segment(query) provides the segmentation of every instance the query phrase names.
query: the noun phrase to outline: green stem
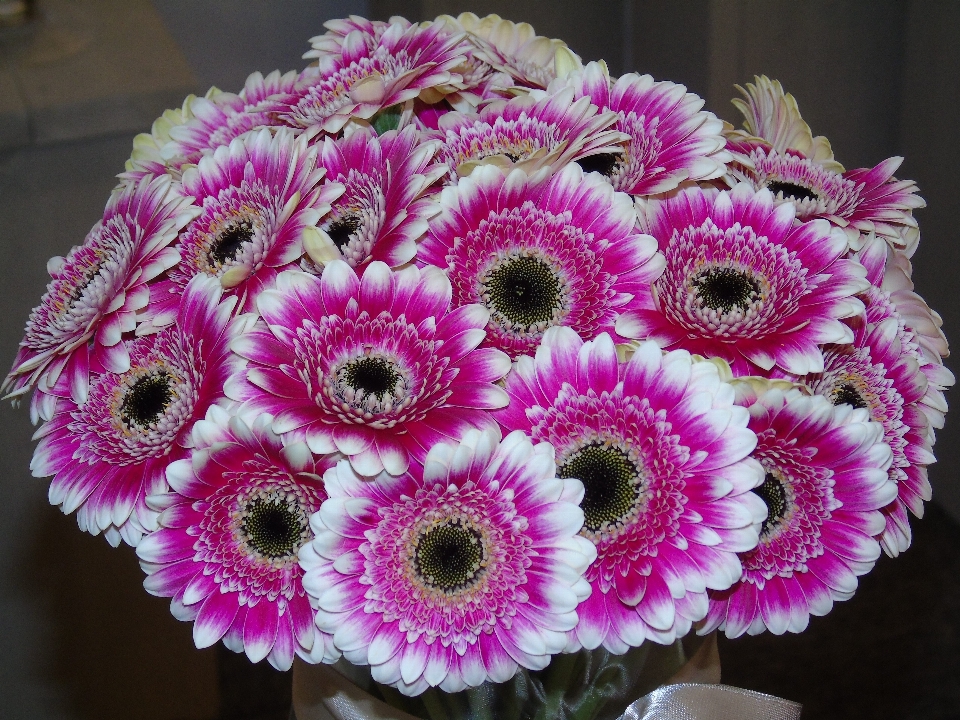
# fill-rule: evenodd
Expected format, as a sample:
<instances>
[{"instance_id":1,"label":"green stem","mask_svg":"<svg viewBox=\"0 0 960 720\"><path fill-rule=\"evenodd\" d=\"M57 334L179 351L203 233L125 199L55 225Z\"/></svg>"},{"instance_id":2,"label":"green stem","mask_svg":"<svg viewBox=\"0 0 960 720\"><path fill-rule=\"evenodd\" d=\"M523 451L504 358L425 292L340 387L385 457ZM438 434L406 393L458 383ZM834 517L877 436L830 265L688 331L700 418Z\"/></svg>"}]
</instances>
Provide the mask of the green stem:
<instances>
[{"instance_id":1,"label":"green stem","mask_svg":"<svg viewBox=\"0 0 960 720\"><path fill-rule=\"evenodd\" d=\"M431 720L447 720L448 713L441 700L438 696L438 692L432 688L424 692L420 697L427 711L430 716Z\"/></svg>"},{"instance_id":2,"label":"green stem","mask_svg":"<svg viewBox=\"0 0 960 720\"><path fill-rule=\"evenodd\" d=\"M562 654L554 656L548 669L544 684L546 699L543 705L538 710L534 720L556 720L559 716L560 708L564 697L569 687L569 682L580 656L576 653Z\"/></svg>"},{"instance_id":3,"label":"green stem","mask_svg":"<svg viewBox=\"0 0 960 720\"><path fill-rule=\"evenodd\" d=\"M479 687L477 688L469 688L466 692L470 707L472 720L494 720L493 706L488 688Z\"/></svg>"}]
</instances>

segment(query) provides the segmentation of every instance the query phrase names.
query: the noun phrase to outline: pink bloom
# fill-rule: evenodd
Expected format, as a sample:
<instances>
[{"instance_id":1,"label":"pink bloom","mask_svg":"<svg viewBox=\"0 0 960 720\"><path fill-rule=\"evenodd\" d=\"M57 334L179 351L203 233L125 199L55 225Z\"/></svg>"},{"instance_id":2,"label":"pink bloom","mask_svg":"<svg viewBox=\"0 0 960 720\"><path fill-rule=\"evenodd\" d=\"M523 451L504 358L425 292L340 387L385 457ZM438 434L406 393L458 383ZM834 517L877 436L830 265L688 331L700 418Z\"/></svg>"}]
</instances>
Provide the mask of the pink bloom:
<instances>
[{"instance_id":1,"label":"pink bloom","mask_svg":"<svg viewBox=\"0 0 960 720\"><path fill-rule=\"evenodd\" d=\"M519 667L542 669L566 646L566 635L577 623L577 605L591 592L582 575L595 555L592 544L577 535L584 516L576 504L583 495L580 481L557 479L552 448L546 444L533 445L523 433L514 432L501 441L496 429L468 432L460 442L435 444L422 466L415 464L398 478L383 473L373 482L359 478L345 462L323 476L329 498L310 520L317 538L300 552L305 571L304 585L318 607L316 622L322 632L332 634L335 650L318 659L331 662L341 655L354 664L370 664L374 681L395 686L404 694L416 695L433 686L449 692L510 679Z\"/></svg>"},{"instance_id":2,"label":"pink bloom","mask_svg":"<svg viewBox=\"0 0 960 720\"><path fill-rule=\"evenodd\" d=\"M339 132L351 117L369 119L381 109L413 99L425 90L448 83L452 79L451 70L464 60L460 52L460 37L446 33L439 24L423 27L399 21L393 23L374 40L360 30L352 31L344 38L340 54L321 55L319 67L309 67L302 73L294 91L272 103L270 108L279 122L298 128L318 127L331 134Z\"/></svg>"},{"instance_id":3,"label":"pink bloom","mask_svg":"<svg viewBox=\"0 0 960 720\"><path fill-rule=\"evenodd\" d=\"M666 258L666 271L654 284L656 307L627 312L617 321L617 332L628 337L654 339L665 347L680 345L691 352L726 359L737 375L756 374L778 366L796 375L823 370L822 343L851 343L852 331L839 320L863 312L863 304L853 296L867 287L864 268L854 260L842 258L848 246L844 234L820 219L797 225L792 204L776 205L769 191L756 192L745 183L730 191L718 193L692 188L666 200L649 202L645 223L647 231L656 238Z\"/></svg>"},{"instance_id":4,"label":"pink bloom","mask_svg":"<svg viewBox=\"0 0 960 720\"><path fill-rule=\"evenodd\" d=\"M272 287L279 272L295 267L303 253L303 236L329 212L331 203L344 191L339 183L320 184L325 172L317 166L317 149L309 146L305 137L296 137L285 127L274 135L267 129L238 138L200 160L199 165L187 169L183 177L183 192L194 200L203 211L181 234L178 247L182 258L179 266L171 270L167 278L152 288L150 306L144 314L150 331L165 326L174 320L183 289L196 274L217 277L228 294L239 296L238 311L248 311L254 309L257 296L266 288Z\"/></svg>"},{"instance_id":5,"label":"pink bloom","mask_svg":"<svg viewBox=\"0 0 960 720\"><path fill-rule=\"evenodd\" d=\"M52 279L40 304L31 314L12 369L1 387L7 397L19 397L37 386L41 393L49 393L63 375L73 401L78 404L85 402L89 371L125 372L131 365L123 334L134 331L137 312L146 307L149 296L148 283L177 263L179 256L175 249L168 247L179 231L197 212L189 200L174 193L171 177L142 178L142 181L115 189L107 205L103 218L90 232L82 246L74 247L66 258L54 257L47 263Z\"/></svg>"},{"instance_id":6,"label":"pink bloom","mask_svg":"<svg viewBox=\"0 0 960 720\"><path fill-rule=\"evenodd\" d=\"M371 261L382 261L394 268L412 260L416 252L416 241L426 232L428 219L440 211L435 202L423 196L442 172L442 168L430 164L439 144L435 142L422 142L415 128L408 127L399 132L390 131L379 137L365 129L359 129L344 139L324 138L320 163L326 171L328 182L336 182L345 188L317 231L309 231L305 241L306 251L314 263L321 266L335 259L342 259L355 268Z\"/></svg>"},{"instance_id":7,"label":"pink bloom","mask_svg":"<svg viewBox=\"0 0 960 720\"><path fill-rule=\"evenodd\" d=\"M316 459L302 442L284 445L270 429L271 416L261 415L250 425L214 405L193 427L193 454L170 465L166 474L173 491L150 497L149 504L160 512L160 529L143 538L136 551L148 576L143 583L150 594L172 598L171 611L179 620L193 620L196 647L207 647L222 639L232 651L245 652L253 663L266 658L276 669L288 670L295 654L308 657L314 646L316 633L311 606L303 588L297 552L313 538L308 520L326 498L321 477L334 461Z\"/></svg>"},{"instance_id":8,"label":"pink bloom","mask_svg":"<svg viewBox=\"0 0 960 720\"><path fill-rule=\"evenodd\" d=\"M495 414L505 430L524 430L535 441L552 444L560 477L579 477L586 490L581 505L586 518L580 534L596 545L597 559L585 575L594 592L579 608L580 622L570 634L571 646L592 649L601 646L620 654L648 639L667 644L686 634L707 612L706 589L727 589L741 576L737 553L755 547L765 507L750 490L763 482L763 472L756 462L746 458L756 445L756 437L747 427L747 411L734 405L733 388L721 381L714 363L696 362L682 349L665 354L653 343L642 344L628 362L620 363L609 335L585 343L569 328L553 328L546 333L535 357L520 357L505 384L511 403Z\"/></svg>"},{"instance_id":9,"label":"pink bloom","mask_svg":"<svg viewBox=\"0 0 960 720\"><path fill-rule=\"evenodd\" d=\"M508 100L496 100L485 105L478 114L451 112L439 118L438 124L444 143L438 158L449 167L449 182L470 174L478 165L495 164L506 173L515 166L523 169L529 174L542 167L550 166L559 168L571 161L595 161L599 157L619 156L627 136L611 128L617 118L612 112L601 112L585 97L574 102L573 90L561 89L555 94L540 97L522 96Z\"/></svg>"},{"instance_id":10,"label":"pink bloom","mask_svg":"<svg viewBox=\"0 0 960 720\"><path fill-rule=\"evenodd\" d=\"M229 342L249 326L247 319L230 321L236 300L228 298L220 304L221 290L217 280L199 277L186 288L175 325L157 334L124 343L130 366L124 372L107 372L91 377L86 403L79 404L68 398L59 399L53 418L38 429L34 437L39 441L30 467L35 477L54 476L49 489L49 501L67 513L76 511L79 527L95 535L103 532L112 545L122 540L136 546L143 534L155 528L156 514L145 505L146 496L166 490L165 469L170 463L189 454L191 427L215 402L222 401L225 380L242 370L242 359L230 353Z\"/></svg>"},{"instance_id":11,"label":"pink bloom","mask_svg":"<svg viewBox=\"0 0 960 720\"><path fill-rule=\"evenodd\" d=\"M436 442L460 437L466 430L494 425L488 411L506 404L506 395L494 383L509 371L509 358L495 349L475 349L483 340L488 313L479 305L450 309L450 282L436 269L419 270L411 266L395 273L380 261L368 264L361 279L343 260L326 265L322 277L291 271L278 277L277 289L262 293L257 304L265 323L233 343L234 350L252 362L245 380L240 375L230 379L225 392L254 412L266 411L274 416L273 431L304 440L316 454L340 452L347 456L356 471L364 475L404 473L412 458L421 461Z\"/></svg>"},{"instance_id":12,"label":"pink bloom","mask_svg":"<svg viewBox=\"0 0 960 720\"><path fill-rule=\"evenodd\" d=\"M701 110L704 101L686 90L684 86L669 82L656 82L648 75L627 74L613 82L599 63L590 62L583 71L566 76L556 83L574 88L577 98L586 97L601 110L615 112L617 117L615 128L630 137L622 154L593 155L578 161L585 170L595 170L608 177L616 189L633 194L653 194L672 190L685 180L700 181L721 177L726 171L725 163L731 158L725 149L726 140L721 135L723 123L711 113Z\"/></svg>"},{"instance_id":13,"label":"pink bloom","mask_svg":"<svg viewBox=\"0 0 960 720\"><path fill-rule=\"evenodd\" d=\"M653 237L637 234L635 211L630 196L615 192L603 178L585 173L574 163L547 180L544 172L531 177L517 169L504 176L496 167L483 167L440 194L441 212L418 250L418 261L445 269L452 281L455 305L482 303L490 310L488 343L516 356L534 351L547 328L557 325L570 326L587 340L603 332L612 332L619 313L654 308L649 286L662 273L663 257L656 251Z\"/></svg>"},{"instance_id":14,"label":"pink bloom","mask_svg":"<svg viewBox=\"0 0 960 720\"><path fill-rule=\"evenodd\" d=\"M739 385L744 405L749 405L751 427L759 441L753 455L767 472L763 485L754 490L769 509L756 549L741 553L743 578L729 590L710 592L710 611L701 634L720 628L730 637L760 633L767 629L776 634L803 631L812 615L825 615L836 601L851 598L857 586L857 577L871 570L881 551L874 537L884 529L884 519L879 510L896 498L896 487L888 475L892 451L883 441L883 427L870 421L866 411L846 405L835 406L821 396L803 396L798 390L743 383Z\"/></svg>"}]
</instances>

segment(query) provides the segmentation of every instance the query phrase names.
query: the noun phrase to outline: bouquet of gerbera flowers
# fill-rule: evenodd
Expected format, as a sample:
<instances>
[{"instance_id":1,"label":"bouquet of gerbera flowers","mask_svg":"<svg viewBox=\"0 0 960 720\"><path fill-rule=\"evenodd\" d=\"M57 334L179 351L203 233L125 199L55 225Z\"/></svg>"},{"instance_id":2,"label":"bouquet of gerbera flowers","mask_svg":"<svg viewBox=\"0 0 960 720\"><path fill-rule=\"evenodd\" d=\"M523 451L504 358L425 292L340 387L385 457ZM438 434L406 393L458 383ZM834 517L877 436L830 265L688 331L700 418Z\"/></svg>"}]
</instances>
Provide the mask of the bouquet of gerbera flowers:
<instances>
[{"instance_id":1,"label":"bouquet of gerbera flowers","mask_svg":"<svg viewBox=\"0 0 960 720\"><path fill-rule=\"evenodd\" d=\"M781 84L762 77L742 89L743 130L724 125L682 86L635 73L612 78L603 62L584 63L563 42L536 36L529 25L466 14L419 24L342 19L312 41L311 65L301 73L252 74L238 95L214 89L166 113L140 137L102 217L81 245L48 263L52 282L30 319L3 392L28 400L38 443L30 469L50 481L49 501L75 516L82 530L137 547L149 593L170 598L175 617L192 623L198 648L217 643L284 670L294 661L364 665L381 698L417 714L591 718L635 686L638 653L691 633L795 633L853 593L882 551L893 557L911 545L909 515L922 516L935 430L942 427L949 374L940 319L913 290L910 259L920 238L912 210L924 206L913 182L894 178L900 159L845 172L824 137L814 137Z\"/></svg>"}]
</instances>

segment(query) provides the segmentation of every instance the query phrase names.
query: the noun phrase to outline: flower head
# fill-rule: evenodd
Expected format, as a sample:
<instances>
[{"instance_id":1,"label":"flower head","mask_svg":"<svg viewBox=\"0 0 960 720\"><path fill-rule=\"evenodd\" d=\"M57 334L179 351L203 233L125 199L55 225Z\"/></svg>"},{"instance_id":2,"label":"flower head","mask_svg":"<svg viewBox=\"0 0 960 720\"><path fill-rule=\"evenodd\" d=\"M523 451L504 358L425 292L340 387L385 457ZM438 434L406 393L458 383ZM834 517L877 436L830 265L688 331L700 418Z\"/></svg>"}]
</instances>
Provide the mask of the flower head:
<instances>
[{"instance_id":1,"label":"flower head","mask_svg":"<svg viewBox=\"0 0 960 720\"><path fill-rule=\"evenodd\" d=\"M610 179L615 189L634 194L654 194L672 190L685 180L699 181L717 178L726 173L725 163L730 159L721 132L723 123L711 113L702 110L703 100L676 83L654 81L651 76L629 73L612 82L602 63L591 62L580 72L573 72L554 83L574 88L576 98L586 97L601 110L616 112L615 129L630 137L622 154L598 154L577 160L585 170L596 170Z\"/></svg>"},{"instance_id":2,"label":"flower head","mask_svg":"<svg viewBox=\"0 0 960 720\"><path fill-rule=\"evenodd\" d=\"M856 577L870 571L881 551L874 537L884 529L884 518L878 510L896 498L896 487L887 474L892 457L879 423L870 422L866 411L847 404L835 406L822 396L805 396L795 389L782 389L759 381L738 384L742 403L749 406L751 428L759 440L753 455L766 471L763 484L754 490L768 508L757 548L740 554L744 575L730 590L710 592L710 610L700 634L723 628L728 637L760 633L767 629L776 634L803 631L812 615L824 615L832 608L833 602L850 598L857 587Z\"/></svg>"},{"instance_id":3,"label":"flower head","mask_svg":"<svg viewBox=\"0 0 960 720\"><path fill-rule=\"evenodd\" d=\"M496 167L483 167L441 193L442 214L432 222L429 233L418 249L418 261L445 269L452 281L455 305L482 303L490 312L488 343L515 356L532 352L549 326L568 325L588 340L605 331L611 333L618 314L632 309L653 308L650 285L662 272L663 259L656 251L652 237L636 233L636 216L629 196L615 192L602 177L586 174L574 163L547 180L542 173L531 178L518 169L505 176Z\"/></svg>"},{"instance_id":4,"label":"flower head","mask_svg":"<svg viewBox=\"0 0 960 720\"><path fill-rule=\"evenodd\" d=\"M274 415L273 430L305 441L316 454L342 452L360 474L403 473L412 459L422 460L433 445L445 439L460 437L467 429L493 425L488 411L506 404L504 392L493 384L509 371L509 358L495 349L476 349L483 339L488 313L478 305L450 309L450 282L436 269L419 270L411 266L395 273L380 261L368 264L361 279L343 260L327 264L321 277L293 271L279 275L276 289L263 292L257 304L265 323L236 341L232 347L252 362L245 379L237 375L228 382L226 393L256 412L266 411Z\"/></svg>"},{"instance_id":5,"label":"flower head","mask_svg":"<svg viewBox=\"0 0 960 720\"><path fill-rule=\"evenodd\" d=\"M353 664L370 664L373 679L413 696L433 686L452 693L487 681L504 682L520 668L542 669L566 646L566 635L577 623L576 606L591 592L582 575L595 555L591 542L577 536L584 515L577 505L583 490L579 481L558 479L550 445L533 443L520 431L501 440L496 428L485 431L471 430L458 442L444 442L432 447L423 466L412 464L408 473L397 477L383 474L373 482L359 478L346 462L324 475L328 499L310 521L317 538L301 551L305 586L318 607L316 622L321 631L331 634L336 651L321 658L329 662L342 655Z\"/></svg>"},{"instance_id":6,"label":"flower head","mask_svg":"<svg viewBox=\"0 0 960 720\"><path fill-rule=\"evenodd\" d=\"M170 176L145 177L138 182L117 188L111 196L101 221L91 230L82 246L75 247L66 258L54 257L47 263L52 279L40 305L32 311L12 369L1 387L7 397L18 397L37 387L43 392L50 391L64 373L74 403L84 403L90 369L124 372L131 366L127 346L121 340L124 333L134 331L137 312L145 308L149 296L148 283L178 262L179 256L175 249L168 247L179 231L197 212L189 199L177 196Z\"/></svg>"},{"instance_id":7,"label":"flower head","mask_svg":"<svg viewBox=\"0 0 960 720\"><path fill-rule=\"evenodd\" d=\"M230 320L236 300L229 298L220 303L222 289L214 278L196 278L185 290L176 324L156 334L123 343L130 363L125 371L92 375L86 401L81 405L68 398L59 398L53 418L38 429L34 437L39 441L30 466L35 477L54 476L49 489L49 501L67 513L76 511L80 528L93 534L103 533L116 546L121 539L136 546L144 532L154 529L156 514L145 505L145 497L166 490L165 467L189 452L191 428L212 404L223 400L223 387L228 378L242 371L242 359L230 352L228 343L250 325L247 319Z\"/></svg>"},{"instance_id":8,"label":"flower head","mask_svg":"<svg viewBox=\"0 0 960 720\"><path fill-rule=\"evenodd\" d=\"M359 129L343 139L324 138L320 161L327 174L328 182L337 182L345 188L318 229L309 231L304 244L311 261L321 267L334 259L343 259L355 269L371 261L382 261L394 268L412 260L416 252L416 241L426 232L428 219L440 211L435 202L424 195L443 170L431 163L439 143L432 141L422 141L413 126L399 131L390 131L379 137L365 129Z\"/></svg>"},{"instance_id":9,"label":"flower head","mask_svg":"<svg viewBox=\"0 0 960 720\"><path fill-rule=\"evenodd\" d=\"M571 646L592 649L600 645L618 654L649 639L667 644L686 634L707 612L706 588L728 589L741 575L737 552L754 548L765 508L750 491L763 480L759 464L746 458L757 443L744 409L733 405L733 388L721 381L715 363L696 362L682 349L664 355L654 342L642 344L627 363L619 363L615 347L608 334L585 343L568 327L548 330L534 358L520 357L505 384L511 403L495 415L506 430L521 430L554 448L559 476L580 478L586 490L581 503L585 518L580 535L596 545L597 559L585 575L594 592L578 610L580 621L570 635Z\"/></svg>"},{"instance_id":10,"label":"flower head","mask_svg":"<svg viewBox=\"0 0 960 720\"><path fill-rule=\"evenodd\" d=\"M148 577L143 583L150 594L172 598L171 610L179 620L194 620L194 638L198 647L207 647L222 639L232 651L245 652L254 663L265 658L277 669L288 670L296 653L307 657L313 649L316 635L310 603L304 591L298 551L313 538L308 520L326 498L321 476L333 463L332 458L316 459L302 442L284 445L270 429L271 416L262 414L250 425L215 405L193 427L193 454L170 465L166 472L172 491L148 498L159 514L160 529L144 538L136 549Z\"/></svg>"},{"instance_id":11,"label":"flower head","mask_svg":"<svg viewBox=\"0 0 960 720\"><path fill-rule=\"evenodd\" d=\"M266 129L236 139L200 160L199 164L186 170L183 177L183 192L194 200L203 211L181 234L178 246L182 261L166 278L151 289L151 303L144 315L152 330L173 322L183 288L196 275L215 276L229 294L239 296L238 311L254 309L257 296L266 288L272 287L279 272L295 267L303 252L303 236L329 212L331 203L344 191L339 183L320 184L325 171L317 166L317 150L308 145L306 137L297 137L284 127L275 134Z\"/></svg>"},{"instance_id":12,"label":"flower head","mask_svg":"<svg viewBox=\"0 0 960 720\"><path fill-rule=\"evenodd\" d=\"M679 344L693 353L724 358L738 375L755 374L777 366L796 375L823 370L822 343L850 343L853 333L839 320L862 312L862 303L853 296L868 286L864 269L857 261L842 257L848 247L844 234L821 220L795 225L794 208L789 204L776 205L768 190L757 192L743 183L732 191L716 193L693 188L647 206L646 230L656 238L666 258L666 271L654 284L656 307L627 312L617 321L617 332L628 337L654 339L667 347Z\"/></svg>"}]
</instances>

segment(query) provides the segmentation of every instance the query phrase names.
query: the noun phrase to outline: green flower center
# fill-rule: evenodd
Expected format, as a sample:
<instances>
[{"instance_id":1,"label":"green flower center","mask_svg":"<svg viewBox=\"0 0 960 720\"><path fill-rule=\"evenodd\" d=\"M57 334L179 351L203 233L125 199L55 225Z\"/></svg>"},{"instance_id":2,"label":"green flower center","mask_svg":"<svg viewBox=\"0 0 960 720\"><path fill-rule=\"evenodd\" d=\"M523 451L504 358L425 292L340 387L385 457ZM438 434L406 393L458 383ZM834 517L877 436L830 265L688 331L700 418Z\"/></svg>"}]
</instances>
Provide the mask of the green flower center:
<instances>
[{"instance_id":1,"label":"green flower center","mask_svg":"<svg viewBox=\"0 0 960 720\"><path fill-rule=\"evenodd\" d=\"M490 271L482 281L483 295L490 307L515 325L527 327L540 323L549 323L563 306L563 295L561 282L552 268L538 257L522 256L507 260Z\"/></svg>"},{"instance_id":2,"label":"green flower center","mask_svg":"<svg viewBox=\"0 0 960 720\"><path fill-rule=\"evenodd\" d=\"M591 532L599 532L607 526L624 522L637 505L641 491L641 475L635 463L619 448L597 444L584 447L568 458L558 470L558 478L577 478L583 483L585 492L581 507L584 513L584 527Z\"/></svg>"},{"instance_id":3,"label":"green flower center","mask_svg":"<svg viewBox=\"0 0 960 720\"><path fill-rule=\"evenodd\" d=\"M702 303L708 307L723 313L728 313L735 307L745 309L760 295L760 287L756 280L747 273L743 271L728 267L720 267L706 270L702 272L694 279L693 284Z\"/></svg>"},{"instance_id":4,"label":"green flower center","mask_svg":"<svg viewBox=\"0 0 960 720\"><path fill-rule=\"evenodd\" d=\"M775 474L767 472L762 485L751 490L762 499L768 509L768 515L761 525L761 535L767 534L768 529L776 529L783 520L786 514L788 504L786 488L783 483Z\"/></svg>"},{"instance_id":5,"label":"green flower center","mask_svg":"<svg viewBox=\"0 0 960 720\"><path fill-rule=\"evenodd\" d=\"M172 377L167 373L163 371L140 378L125 393L120 409L120 418L128 427L134 425L142 427L148 426L159 420L173 398Z\"/></svg>"},{"instance_id":6,"label":"green flower center","mask_svg":"<svg viewBox=\"0 0 960 720\"><path fill-rule=\"evenodd\" d=\"M260 555L274 559L295 556L303 542L306 529L306 521L303 513L297 512L295 508L279 499L257 498L248 504L242 528L248 547Z\"/></svg>"},{"instance_id":7,"label":"green flower center","mask_svg":"<svg viewBox=\"0 0 960 720\"><path fill-rule=\"evenodd\" d=\"M446 591L461 589L472 581L481 570L485 557L481 536L477 531L458 520L454 519L445 524L433 527L420 536L414 559L414 565L417 573L425 584Z\"/></svg>"},{"instance_id":8,"label":"green flower center","mask_svg":"<svg viewBox=\"0 0 960 720\"><path fill-rule=\"evenodd\" d=\"M794 183L779 181L768 182L766 186L774 195L782 194L784 198L790 198L798 201L809 200L816 200L819 196L812 190L804 186Z\"/></svg>"},{"instance_id":9,"label":"green flower center","mask_svg":"<svg viewBox=\"0 0 960 720\"><path fill-rule=\"evenodd\" d=\"M215 240L209 252L210 258L217 264L221 265L229 261L234 260L244 245L252 240L254 235L254 228L251 220L242 220L228 225L221 231Z\"/></svg>"}]
</instances>

